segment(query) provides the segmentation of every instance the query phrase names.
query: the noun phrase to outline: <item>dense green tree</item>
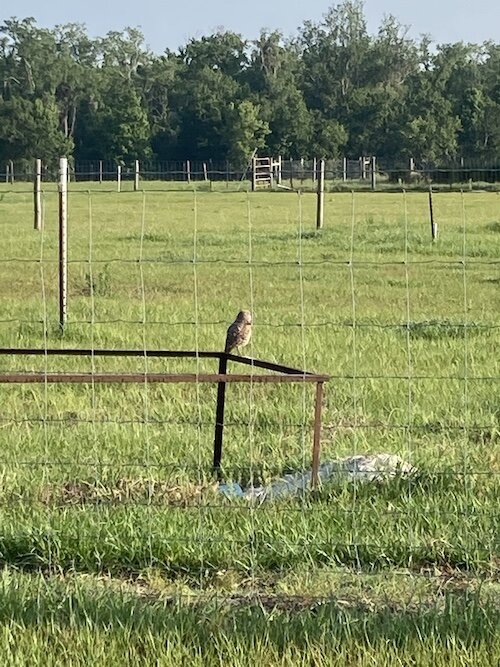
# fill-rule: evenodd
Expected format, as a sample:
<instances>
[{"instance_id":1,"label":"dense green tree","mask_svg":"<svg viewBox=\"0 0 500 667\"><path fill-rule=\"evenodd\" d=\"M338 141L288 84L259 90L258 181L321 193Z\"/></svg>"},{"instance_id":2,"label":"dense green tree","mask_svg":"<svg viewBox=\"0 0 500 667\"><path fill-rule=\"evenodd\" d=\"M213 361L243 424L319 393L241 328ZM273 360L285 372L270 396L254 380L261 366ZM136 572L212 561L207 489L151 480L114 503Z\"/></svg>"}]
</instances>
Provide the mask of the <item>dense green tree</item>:
<instances>
[{"instance_id":1,"label":"dense green tree","mask_svg":"<svg viewBox=\"0 0 500 667\"><path fill-rule=\"evenodd\" d=\"M242 101L241 90L237 82L220 70L205 65L200 69L196 68L194 71L186 70L180 75L173 92L173 98L180 126L175 155L180 159L188 156L201 159L209 159L215 156L226 157L231 149L229 131L236 106Z\"/></svg>"},{"instance_id":2,"label":"dense green tree","mask_svg":"<svg viewBox=\"0 0 500 667\"><path fill-rule=\"evenodd\" d=\"M177 72L180 66L177 59L173 54L168 53L159 57L152 57L149 61L138 68L138 76L137 85L140 92L144 107L147 113L151 136L151 147L154 154L161 156L171 156L176 149L177 142L180 130L180 124L176 108L172 101Z\"/></svg>"},{"instance_id":3,"label":"dense green tree","mask_svg":"<svg viewBox=\"0 0 500 667\"><path fill-rule=\"evenodd\" d=\"M247 80L261 107L263 119L268 123L270 131L266 144L271 153L292 156L306 155L310 149L313 130L313 119L306 105L303 93L299 85L300 60L297 49L290 43L284 45L282 35L278 32L268 33L262 32L259 39L254 42L250 65L247 72Z\"/></svg>"},{"instance_id":4,"label":"dense green tree","mask_svg":"<svg viewBox=\"0 0 500 667\"><path fill-rule=\"evenodd\" d=\"M73 150L73 142L71 138L65 137L59 128L59 113L55 100L47 96L43 96L33 99L27 99L20 96L14 96L7 100L0 99L0 154L7 159L23 161L31 161L36 156L47 156L46 161L53 165L58 156L71 155Z\"/></svg>"},{"instance_id":5,"label":"dense green tree","mask_svg":"<svg viewBox=\"0 0 500 667\"><path fill-rule=\"evenodd\" d=\"M4 79L3 99L19 97L32 100L52 98L57 106L59 117L59 129L67 139L73 137L79 104L86 98L91 84L95 54L94 46L81 26L73 24L66 26L58 26L52 31L36 27L34 20L30 18L22 21L11 19L0 27L2 38L3 54L1 71Z\"/></svg>"},{"instance_id":6,"label":"dense green tree","mask_svg":"<svg viewBox=\"0 0 500 667\"><path fill-rule=\"evenodd\" d=\"M241 78L248 64L246 52L248 44L239 35L230 31L219 31L210 36L205 36L200 39L191 39L186 46L180 49L179 55L189 71L201 70L208 68L219 72L233 79Z\"/></svg>"},{"instance_id":7,"label":"dense green tree","mask_svg":"<svg viewBox=\"0 0 500 667\"><path fill-rule=\"evenodd\" d=\"M150 157L151 153L150 142L150 129L146 111L142 106L139 94L123 80L111 78L102 85L99 96L93 106L82 113L82 119L76 136L78 156L84 159L99 159L114 160L122 163L136 159L142 159Z\"/></svg>"},{"instance_id":8,"label":"dense green tree","mask_svg":"<svg viewBox=\"0 0 500 667\"><path fill-rule=\"evenodd\" d=\"M482 67L483 85L482 90L483 98L482 102L484 110L483 119L483 124L480 130L479 146L482 155L490 159L500 156L500 44L489 43L485 45L484 54L484 63Z\"/></svg>"},{"instance_id":9,"label":"dense green tree","mask_svg":"<svg viewBox=\"0 0 500 667\"><path fill-rule=\"evenodd\" d=\"M464 156L493 162L500 155L500 45L495 43L432 45L428 39L410 40L404 27L390 15L373 35L368 31L362 0L346 0L332 6L320 22L305 22L292 40L277 32L263 32L251 43L232 31L221 31L189 41L177 51L156 55L147 50L142 33L133 27L92 40L82 25L72 24L41 29L32 18L6 20L0 27L0 160L28 160L40 156L54 163L63 152L74 159L105 159L126 162L135 158L229 160L243 166L254 151L287 157L376 155L388 162L412 156L435 163Z\"/></svg>"},{"instance_id":10,"label":"dense green tree","mask_svg":"<svg viewBox=\"0 0 500 667\"><path fill-rule=\"evenodd\" d=\"M244 100L235 107L230 122L227 139L229 148L228 157L235 165L243 167L247 164L253 155L265 146L265 138L270 132L269 128L266 122L261 119L259 107L247 100Z\"/></svg>"}]
</instances>

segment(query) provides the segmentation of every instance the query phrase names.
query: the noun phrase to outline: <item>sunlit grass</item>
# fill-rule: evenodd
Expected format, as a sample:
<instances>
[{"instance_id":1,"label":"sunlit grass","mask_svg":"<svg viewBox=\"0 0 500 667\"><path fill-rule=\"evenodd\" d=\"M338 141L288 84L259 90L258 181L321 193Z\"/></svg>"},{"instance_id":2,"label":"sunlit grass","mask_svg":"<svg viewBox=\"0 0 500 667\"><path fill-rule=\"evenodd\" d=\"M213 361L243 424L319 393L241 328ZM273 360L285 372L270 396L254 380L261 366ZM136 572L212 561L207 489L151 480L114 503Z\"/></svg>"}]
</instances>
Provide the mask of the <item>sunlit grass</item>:
<instances>
[{"instance_id":1,"label":"sunlit grass","mask_svg":"<svg viewBox=\"0 0 500 667\"><path fill-rule=\"evenodd\" d=\"M259 506L224 499L218 492L210 470L216 389L211 385L118 386L34 385L0 386L0 562L24 570L136 577L154 569L170 586L186 582L192 592L215 585L219 573L230 573L231 594L242 592L251 580L261 595L274 591L276 572L302 578L338 568L370 577L402 571L411 588L422 571L463 573L478 580L498 577L500 489L498 367L500 343L500 201L498 193L437 193L433 200L439 241L431 243L426 194L326 194L325 230L315 231L315 199L313 194L224 192L88 192L79 184L71 186L69 244L69 321L62 335L57 322L57 194L48 190L44 196L45 228L41 234L32 230L31 192L21 185L0 187L1 284L0 346L221 350L226 328L240 308L252 308L255 323L250 355L332 375L326 388L322 437L322 459L383 452L398 454L418 468L417 476L370 485L332 483L316 494ZM261 609L225 610L217 629L208 623L211 606L187 610L163 626L166 609L145 599L91 598L83 588L15 575L2 588L8 617L21 626L17 638L24 661L41 656L54 632L67 654L52 650L52 664L104 651L103 606L133 619L114 631L108 647L118 665L125 641L140 665L156 654L167 664L212 664L218 651L227 652L229 664L275 664L292 664L295 653L332 654L331 664L397 664L398 656L416 656L421 664L490 664L498 645L485 638L494 616L488 601L458 594L443 605L433 591L433 604L410 610L388 606L374 615L356 604L346 612L337 602L296 616ZM223 461L226 478L262 483L284 472L310 466L313 388L297 386L229 386ZM215 361L159 360L2 356L2 370L216 372ZM155 617L141 636L134 624L137 612ZM20 617L12 606L16 586L26 601ZM208 643L204 633L216 633L212 648L195 653L196 642ZM73 604L66 626L52 609ZM11 629L0 640L7 664ZM296 594L315 597L321 592L312 584ZM160 638L167 627L173 638L167 648ZM37 606L46 605L37 625L32 625ZM92 619L86 630L79 621L89 613ZM237 635L228 647L230 624ZM392 597L404 596L401 584ZM360 645L359 628L367 629ZM472 623L466 635L464 617Z\"/></svg>"}]
</instances>

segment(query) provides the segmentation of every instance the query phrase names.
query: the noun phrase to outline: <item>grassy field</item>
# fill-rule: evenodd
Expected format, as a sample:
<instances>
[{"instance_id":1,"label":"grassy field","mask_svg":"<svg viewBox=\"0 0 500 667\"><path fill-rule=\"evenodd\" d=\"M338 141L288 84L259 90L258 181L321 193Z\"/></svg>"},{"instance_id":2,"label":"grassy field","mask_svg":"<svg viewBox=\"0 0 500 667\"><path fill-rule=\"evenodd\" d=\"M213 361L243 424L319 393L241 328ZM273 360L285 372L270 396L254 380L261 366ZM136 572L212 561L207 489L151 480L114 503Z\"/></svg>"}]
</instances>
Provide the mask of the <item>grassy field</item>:
<instances>
[{"instance_id":1,"label":"grassy field","mask_svg":"<svg viewBox=\"0 0 500 667\"><path fill-rule=\"evenodd\" d=\"M2 565L0 658L4 664L221 664L340 664L491 665L499 661L499 508L500 194L491 192L437 193L433 200L440 238L431 243L426 194L331 193L326 196L324 230L315 231L315 198L313 194L224 192L110 192L107 183L88 192L82 184L70 186L69 275L69 321L62 335L57 324L57 194L49 186L44 197L44 233L33 232L31 194L22 186L0 186L1 347L109 347L219 350L227 327L241 307L252 309L255 325L249 355L332 375L324 400L322 460L355 454L396 453L419 469L415 477L368 485L341 483L325 485L317 494L257 505L220 496L210 471L216 388L209 385L23 385L0 385L0 561ZM223 463L227 479L261 482L310 465L313 387L229 385ZM214 361L1 356L2 370L93 371L216 371Z\"/></svg>"}]
</instances>

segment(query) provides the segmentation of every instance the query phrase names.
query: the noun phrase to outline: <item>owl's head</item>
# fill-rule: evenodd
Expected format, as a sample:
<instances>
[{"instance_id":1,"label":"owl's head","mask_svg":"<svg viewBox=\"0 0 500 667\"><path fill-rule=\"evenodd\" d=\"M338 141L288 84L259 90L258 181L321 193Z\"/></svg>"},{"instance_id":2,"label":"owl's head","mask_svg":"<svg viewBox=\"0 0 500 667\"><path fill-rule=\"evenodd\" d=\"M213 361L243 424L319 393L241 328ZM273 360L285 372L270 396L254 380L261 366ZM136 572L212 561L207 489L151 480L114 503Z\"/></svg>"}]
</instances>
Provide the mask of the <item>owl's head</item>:
<instances>
[{"instance_id":1,"label":"owl's head","mask_svg":"<svg viewBox=\"0 0 500 667\"><path fill-rule=\"evenodd\" d=\"M249 310L243 310L238 313L237 320L239 322L247 324L251 324L252 322L252 316Z\"/></svg>"}]
</instances>

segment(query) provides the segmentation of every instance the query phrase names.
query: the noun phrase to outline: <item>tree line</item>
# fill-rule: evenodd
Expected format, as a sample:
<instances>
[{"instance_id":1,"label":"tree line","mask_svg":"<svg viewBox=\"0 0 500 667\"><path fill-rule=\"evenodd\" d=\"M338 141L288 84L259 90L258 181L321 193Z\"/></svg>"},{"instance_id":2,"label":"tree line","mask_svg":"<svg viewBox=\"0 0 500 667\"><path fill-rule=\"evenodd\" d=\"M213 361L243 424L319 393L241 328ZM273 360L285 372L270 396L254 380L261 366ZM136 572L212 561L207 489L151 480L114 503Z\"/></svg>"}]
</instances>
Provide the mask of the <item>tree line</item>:
<instances>
[{"instance_id":1,"label":"tree line","mask_svg":"<svg viewBox=\"0 0 500 667\"><path fill-rule=\"evenodd\" d=\"M320 22L306 21L292 38L264 30L257 39L248 41L231 31L221 31L189 41L181 48L158 55L146 48L143 34L133 27L92 40L81 24L60 25L50 29L39 27L33 18L5 20L0 29L0 161L43 158L47 163L64 154L75 160L110 160L125 164L133 159L216 159L244 165L256 148L262 154L304 157L373 155L395 161L411 157L435 163L463 156L487 161L500 157L500 44L489 42L479 45L460 43L433 46L428 36L413 40L394 16L385 18L374 35L368 32L362 0L347 0L331 7Z\"/></svg>"}]
</instances>

